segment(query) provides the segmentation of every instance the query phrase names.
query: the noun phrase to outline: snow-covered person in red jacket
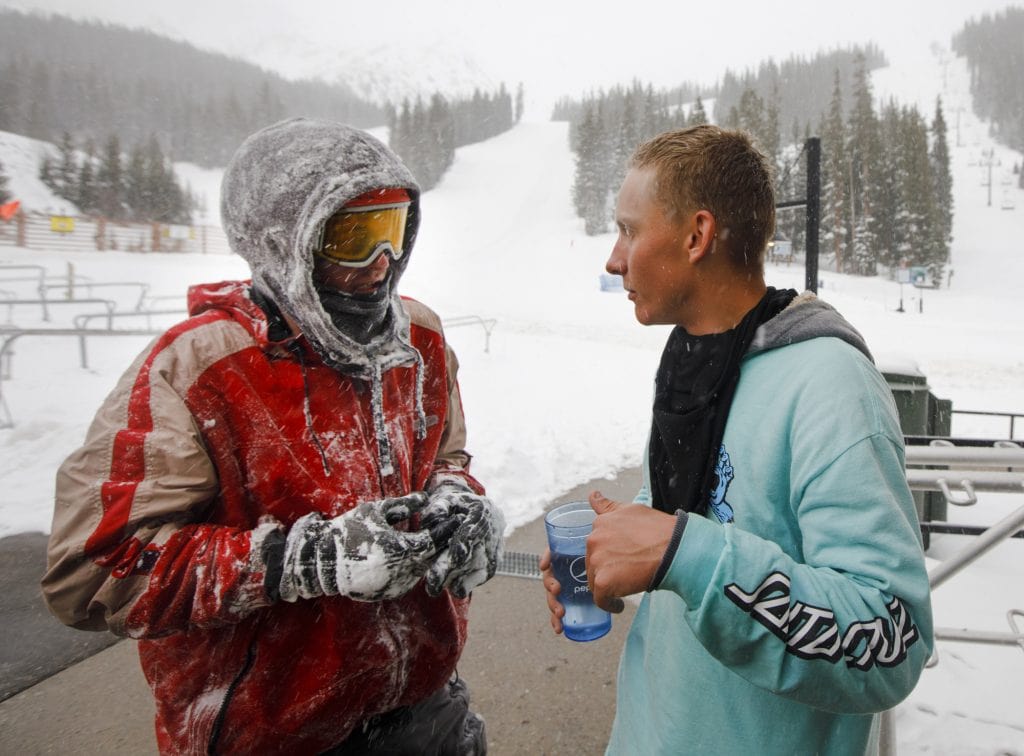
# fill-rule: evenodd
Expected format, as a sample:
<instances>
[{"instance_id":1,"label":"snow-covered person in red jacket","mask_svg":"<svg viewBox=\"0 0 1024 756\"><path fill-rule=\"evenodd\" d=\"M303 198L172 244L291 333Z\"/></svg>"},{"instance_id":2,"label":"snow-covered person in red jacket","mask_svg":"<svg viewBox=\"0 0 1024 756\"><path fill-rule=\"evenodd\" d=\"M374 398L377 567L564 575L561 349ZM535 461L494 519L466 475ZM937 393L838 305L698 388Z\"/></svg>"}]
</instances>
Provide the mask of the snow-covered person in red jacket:
<instances>
[{"instance_id":1,"label":"snow-covered person in red jacket","mask_svg":"<svg viewBox=\"0 0 1024 756\"><path fill-rule=\"evenodd\" d=\"M223 221L232 249L249 263L253 279L192 287L188 319L160 336L139 356L98 412L84 443L59 470L44 592L51 609L65 624L138 638L142 668L155 694L157 743L164 753L420 753L471 754L487 751L482 719L468 710L468 692L454 671L465 642L469 592L492 576L500 556L503 518L470 473L454 355L444 340L439 317L424 305L397 295L397 284L410 258L419 223L419 192L413 176L389 149L365 132L327 121L291 119L258 131L241 145L224 173L221 200Z\"/></svg>"}]
</instances>

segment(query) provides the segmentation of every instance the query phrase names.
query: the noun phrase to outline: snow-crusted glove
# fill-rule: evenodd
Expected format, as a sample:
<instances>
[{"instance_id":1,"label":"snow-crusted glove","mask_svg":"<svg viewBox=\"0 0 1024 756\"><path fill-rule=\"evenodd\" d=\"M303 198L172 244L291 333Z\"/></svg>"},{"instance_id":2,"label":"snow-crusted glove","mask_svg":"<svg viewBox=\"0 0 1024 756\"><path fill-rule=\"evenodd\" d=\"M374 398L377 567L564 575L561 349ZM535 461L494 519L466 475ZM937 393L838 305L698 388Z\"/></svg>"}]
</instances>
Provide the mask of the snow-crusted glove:
<instances>
[{"instance_id":1,"label":"snow-crusted glove","mask_svg":"<svg viewBox=\"0 0 1024 756\"><path fill-rule=\"evenodd\" d=\"M422 513L422 526L441 531L443 524L454 528L446 548L440 552L427 574L426 585L428 594L438 596L446 587L455 597L464 598L476 587L484 583L494 575L501 556L503 542L504 518L501 512L487 497L477 494L458 478L445 477L429 493L429 503Z\"/></svg>"},{"instance_id":2,"label":"snow-crusted glove","mask_svg":"<svg viewBox=\"0 0 1024 756\"><path fill-rule=\"evenodd\" d=\"M435 536L428 530L413 532L394 529L393 525L407 520L427 504L427 494L419 492L404 496L363 503L336 518L326 519L319 513L306 514L292 525L285 542L283 572L279 590L281 599L292 602L324 595L342 595L356 600L372 602L399 597L412 589L427 571L437 550Z\"/></svg>"}]
</instances>

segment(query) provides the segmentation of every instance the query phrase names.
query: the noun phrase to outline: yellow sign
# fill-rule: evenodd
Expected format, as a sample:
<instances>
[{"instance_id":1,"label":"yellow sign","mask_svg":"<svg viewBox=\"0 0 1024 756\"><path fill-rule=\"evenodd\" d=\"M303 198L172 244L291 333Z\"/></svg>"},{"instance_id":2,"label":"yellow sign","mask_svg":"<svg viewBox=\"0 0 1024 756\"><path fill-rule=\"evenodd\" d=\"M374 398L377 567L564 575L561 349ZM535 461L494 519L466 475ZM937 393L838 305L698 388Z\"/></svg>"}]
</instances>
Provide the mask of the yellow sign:
<instances>
[{"instance_id":1,"label":"yellow sign","mask_svg":"<svg viewBox=\"0 0 1024 756\"><path fill-rule=\"evenodd\" d=\"M74 231L75 227L75 221L73 217L65 216L50 216L50 227L52 232L61 233L70 233Z\"/></svg>"}]
</instances>

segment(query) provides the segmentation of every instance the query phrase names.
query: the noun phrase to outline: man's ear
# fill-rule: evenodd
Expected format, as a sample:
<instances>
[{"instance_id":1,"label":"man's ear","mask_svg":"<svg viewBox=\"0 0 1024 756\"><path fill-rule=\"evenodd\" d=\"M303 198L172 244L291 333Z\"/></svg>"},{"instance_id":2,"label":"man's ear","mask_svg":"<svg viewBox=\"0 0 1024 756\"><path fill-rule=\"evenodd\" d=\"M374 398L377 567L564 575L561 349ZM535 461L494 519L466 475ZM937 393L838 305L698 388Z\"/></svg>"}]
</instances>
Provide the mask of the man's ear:
<instances>
[{"instance_id":1,"label":"man's ear","mask_svg":"<svg viewBox=\"0 0 1024 756\"><path fill-rule=\"evenodd\" d=\"M708 210L698 210L691 216L687 231L687 251L691 265L698 262L714 251L717 234L717 223L713 215Z\"/></svg>"}]
</instances>

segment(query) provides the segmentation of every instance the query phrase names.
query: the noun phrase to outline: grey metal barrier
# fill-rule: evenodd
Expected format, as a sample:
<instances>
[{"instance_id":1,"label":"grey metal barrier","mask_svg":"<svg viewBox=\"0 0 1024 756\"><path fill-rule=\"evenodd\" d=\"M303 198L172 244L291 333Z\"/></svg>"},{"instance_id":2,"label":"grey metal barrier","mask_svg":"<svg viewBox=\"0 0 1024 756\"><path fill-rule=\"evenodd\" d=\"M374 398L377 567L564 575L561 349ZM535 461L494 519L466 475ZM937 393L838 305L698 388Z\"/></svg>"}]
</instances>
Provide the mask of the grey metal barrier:
<instances>
[{"instance_id":1,"label":"grey metal barrier","mask_svg":"<svg viewBox=\"0 0 1024 756\"><path fill-rule=\"evenodd\" d=\"M931 439L928 445L907 445L907 477L912 490L940 491L948 504L961 507L976 505L978 492L1003 493L1024 493L1024 447L1011 440L985 440L973 439L961 444L952 439ZM929 573L929 583L933 591L1001 543L1020 534L1024 528L1024 504L986 528L963 528L974 536L966 546L934 567ZM938 627L933 631L936 640L1017 647L1024 651L1024 632L1020 620L1024 620L1024 609L1010 608L1006 615L1010 632L996 632L976 629ZM882 712L880 754L890 756L896 753L894 710ZM932 668L940 661L937 647L927 665Z\"/></svg>"},{"instance_id":2,"label":"grey metal barrier","mask_svg":"<svg viewBox=\"0 0 1024 756\"><path fill-rule=\"evenodd\" d=\"M485 346L484 351L489 354L490 335L498 320L491 318L486 318L476 315L466 315L464 316L456 316L442 319L442 324L444 328L449 328L473 325L478 325L483 328L485 335Z\"/></svg>"}]
</instances>

